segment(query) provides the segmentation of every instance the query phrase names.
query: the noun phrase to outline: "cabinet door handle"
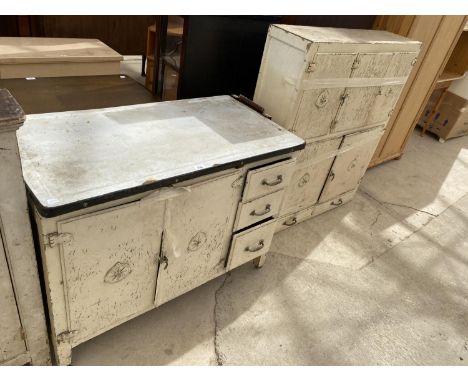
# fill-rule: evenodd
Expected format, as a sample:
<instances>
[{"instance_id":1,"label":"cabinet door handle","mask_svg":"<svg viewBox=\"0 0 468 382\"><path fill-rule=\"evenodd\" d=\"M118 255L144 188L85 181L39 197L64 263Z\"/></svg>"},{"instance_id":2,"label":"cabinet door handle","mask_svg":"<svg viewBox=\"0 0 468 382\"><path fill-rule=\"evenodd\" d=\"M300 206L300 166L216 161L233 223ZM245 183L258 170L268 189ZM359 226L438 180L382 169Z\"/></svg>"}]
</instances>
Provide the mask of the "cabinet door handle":
<instances>
[{"instance_id":1,"label":"cabinet door handle","mask_svg":"<svg viewBox=\"0 0 468 382\"><path fill-rule=\"evenodd\" d=\"M160 264L164 264L164 265L163 269L166 270L168 266L168 259L166 255L163 255L160 259Z\"/></svg>"},{"instance_id":2,"label":"cabinet door handle","mask_svg":"<svg viewBox=\"0 0 468 382\"><path fill-rule=\"evenodd\" d=\"M329 176L329 180L332 181L333 181L335 177L335 173L332 171L331 171Z\"/></svg>"},{"instance_id":3,"label":"cabinet door handle","mask_svg":"<svg viewBox=\"0 0 468 382\"><path fill-rule=\"evenodd\" d=\"M297 218L295 217L293 217L289 219L282 223L284 224L282 225L291 226L297 223Z\"/></svg>"},{"instance_id":4,"label":"cabinet door handle","mask_svg":"<svg viewBox=\"0 0 468 382\"><path fill-rule=\"evenodd\" d=\"M282 175L278 175L276 179L276 180L270 182L266 179L263 179L261 183L263 185L270 186L274 186L278 185L282 183L283 179Z\"/></svg>"},{"instance_id":5,"label":"cabinet door handle","mask_svg":"<svg viewBox=\"0 0 468 382\"><path fill-rule=\"evenodd\" d=\"M245 248L245 251L252 252L256 252L264 248L264 241L263 239L258 242L258 244L253 248L252 248L249 246Z\"/></svg>"},{"instance_id":6,"label":"cabinet door handle","mask_svg":"<svg viewBox=\"0 0 468 382\"><path fill-rule=\"evenodd\" d=\"M250 215L255 216L261 216L266 214L270 212L271 210L271 205L269 204L267 204L264 210L259 212L256 212L256 210L253 210L250 214Z\"/></svg>"},{"instance_id":7,"label":"cabinet door handle","mask_svg":"<svg viewBox=\"0 0 468 382\"><path fill-rule=\"evenodd\" d=\"M334 202L336 201L331 202L331 205L336 206L338 206L342 204L343 202L341 198L339 199L337 200L339 201Z\"/></svg>"}]
</instances>

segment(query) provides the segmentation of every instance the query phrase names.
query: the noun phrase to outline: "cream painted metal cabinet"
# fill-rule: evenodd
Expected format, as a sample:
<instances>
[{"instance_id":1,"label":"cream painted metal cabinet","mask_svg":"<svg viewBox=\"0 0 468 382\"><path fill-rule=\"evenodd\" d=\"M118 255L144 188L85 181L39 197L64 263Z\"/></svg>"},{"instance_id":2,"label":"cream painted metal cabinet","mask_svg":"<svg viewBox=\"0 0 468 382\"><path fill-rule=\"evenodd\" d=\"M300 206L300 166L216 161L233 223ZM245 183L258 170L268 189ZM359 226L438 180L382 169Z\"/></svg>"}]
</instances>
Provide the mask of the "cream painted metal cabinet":
<instances>
[{"instance_id":1,"label":"cream painted metal cabinet","mask_svg":"<svg viewBox=\"0 0 468 382\"><path fill-rule=\"evenodd\" d=\"M248 261L255 260L257 267L262 265L271 242L285 190L291 178L297 151L304 147L304 141L231 97L214 97L77 112L57 113L31 116L18 133L24 175L39 234L55 353L58 364L71 364L71 349L96 335L166 302Z\"/></svg>"},{"instance_id":2,"label":"cream painted metal cabinet","mask_svg":"<svg viewBox=\"0 0 468 382\"><path fill-rule=\"evenodd\" d=\"M254 98L277 123L306 140L306 148L299 156L280 211L281 218L276 230L284 229L301 221L341 205L352 199L409 75L418 55L420 43L388 32L284 25L271 25L268 33Z\"/></svg>"}]
</instances>

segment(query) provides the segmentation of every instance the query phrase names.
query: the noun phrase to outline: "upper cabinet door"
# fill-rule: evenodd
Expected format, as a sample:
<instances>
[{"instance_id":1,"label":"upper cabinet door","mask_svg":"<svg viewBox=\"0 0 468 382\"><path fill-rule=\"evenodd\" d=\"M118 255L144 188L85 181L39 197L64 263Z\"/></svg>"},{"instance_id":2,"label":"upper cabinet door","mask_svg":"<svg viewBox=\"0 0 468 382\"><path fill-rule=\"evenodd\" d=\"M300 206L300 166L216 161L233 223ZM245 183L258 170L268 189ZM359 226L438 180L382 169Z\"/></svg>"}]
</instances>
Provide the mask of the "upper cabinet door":
<instances>
[{"instance_id":1,"label":"upper cabinet door","mask_svg":"<svg viewBox=\"0 0 468 382\"><path fill-rule=\"evenodd\" d=\"M310 64L301 86L302 86L301 97L293 125L293 131L303 139L307 139L322 136L329 133L334 119L341 102L341 97L344 91L344 86L334 86L322 85L316 82L332 79L345 79L350 77L352 70L353 64L356 58L356 53L350 53L342 54L336 53L317 53Z\"/></svg>"},{"instance_id":2,"label":"upper cabinet door","mask_svg":"<svg viewBox=\"0 0 468 382\"><path fill-rule=\"evenodd\" d=\"M14 293L3 246L2 238L0 235L0 364L13 358L25 352L26 350L25 344L21 332L21 325L18 314Z\"/></svg>"},{"instance_id":3,"label":"upper cabinet door","mask_svg":"<svg viewBox=\"0 0 468 382\"><path fill-rule=\"evenodd\" d=\"M374 129L345 136L341 144L340 149L341 153L337 155L330 171L319 200L320 203L328 201L348 191L353 190L358 186L360 181L366 170L369 162L373 154L383 132L383 127L379 127Z\"/></svg>"},{"instance_id":4,"label":"upper cabinet door","mask_svg":"<svg viewBox=\"0 0 468 382\"><path fill-rule=\"evenodd\" d=\"M79 343L89 336L94 335L154 306L156 280L164 213L164 201L150 200L128 204L57 223L59 233L63 234L63 242L60 247L63 267L63 277L67 307L69 331L73 334L72 343Z\"/></svg>"},{"instance_id":5,"label":"upper cabinet door","mask_svg":"<svg viewBox=\"0 0 468 382\"><path fill-rule=\"evenodd\" d=\"M225 263L231 239L237 207L241 197L243 178L240 171L187 187L189 192L168 200L166 213L163 246L158 278L156 296L156 305L160 305L224 273L225 269Z\"/></svg>"}]
</instances>

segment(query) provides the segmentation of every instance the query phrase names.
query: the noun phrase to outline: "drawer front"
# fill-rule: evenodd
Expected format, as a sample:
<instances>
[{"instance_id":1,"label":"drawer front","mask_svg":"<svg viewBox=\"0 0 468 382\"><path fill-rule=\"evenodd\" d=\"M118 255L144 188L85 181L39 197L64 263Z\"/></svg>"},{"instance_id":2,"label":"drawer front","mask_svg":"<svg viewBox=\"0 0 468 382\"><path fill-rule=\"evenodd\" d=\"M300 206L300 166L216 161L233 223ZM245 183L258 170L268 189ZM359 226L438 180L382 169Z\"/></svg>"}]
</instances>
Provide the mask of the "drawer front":
<instances>
[{"instance_id":1,"label":"drawer front","mask_svg":"<svg viewBox=\"0 0 468 382\"><path fill-rule=\"evenodd\" d=\"M291 159L249 171L247 175L246 180L243 197L243 201L246 202L282 189L288 185L294 168L295 159Z\"/></svg>"},{"instance_id":2,"label":"drawer front","mask_svg":"<svg viewBox=\"0 0 468 382\"><path fill-rule=\"evenodd\" d=\"M277 225L276 223L275 233L283 230L294 226L301 222L305 221L313 216L315 208L315 206L311 206L311 207L283 216L277 219Z\"/></svg>"},{"instance_id":3,"label":"drawer front","mask_svg":"<svg viewBox=\"0 0 468 382\"><path fill-rule=\"evenodd\" d=\"M271 194L269 194L262 197L246 203L240 203L239 206L235 227L235 231L244 228L268 218L273 216L273 217L278 215L282 200L284 189Z\"/></svg>"},{"instance_id":4,"label":"drawer front","mask_svg":"<svg viewBox=\"0 0 468 382\"><path fill-rule=\"evenodd\" d=\"M345 204L346 203L353 199L354 195L355 195L356 189L339 196L334 199L327 202L321 203L316 205L313 212L312 211L312 216L316 216L330 210Z\"/></svg>"},{"instance_id":5,"label":"drawer front","mask_svg":"<svg viewBox=\"0 0 468 382\"><path fill-rule=\"evenodd\" d=\"M252 228L241 233L235 234L233 237L231 248L229 255L229 259L227 268L230 270L267 253L270 247L276 224L276 220L271 220L263 224Z\"/></svg>"}]
</instances>

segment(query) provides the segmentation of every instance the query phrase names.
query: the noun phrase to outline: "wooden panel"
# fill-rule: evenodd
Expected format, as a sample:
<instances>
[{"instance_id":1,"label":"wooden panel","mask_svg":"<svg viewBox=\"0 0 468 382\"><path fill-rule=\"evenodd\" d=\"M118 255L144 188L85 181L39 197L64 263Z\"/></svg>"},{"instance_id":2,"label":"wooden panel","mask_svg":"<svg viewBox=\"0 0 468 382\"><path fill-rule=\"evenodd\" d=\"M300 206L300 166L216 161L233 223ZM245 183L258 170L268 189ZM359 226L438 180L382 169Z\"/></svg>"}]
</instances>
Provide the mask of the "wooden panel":
<instances>
[{"instance_id":1,"label":"wooden panel","mask_svg":"<svg viewBox=\"0 0 468 382\"><path fill-rule=\"evenodd\" d=\"M416 64L397 104L394 112L387 126L386 131L378 146L371 162L371 166L401 155L401 154L423 108L428 99L437 79L445 65L465 22L465 16L416 16L411 24L411 28L407 28L408 23L401 20L392 24L389 18L398 16L388 16L386 22L381 23L377 22L375 26L401 34L405 33L409 37L423 42L422 50ZM403 24L405 25L401 31L397 29Z\"/></svg>"},{"instance_id":2,"label":"wooden panel","mask_svg":"<svg viewBox=\"0 0 468 382\"><path fill-rule=\"evenodd\" d=\"M451 72L455 73L459 75L464 75L468 68L468 32L466 29L461 35L445 68L445 70Z\"/></svg>"},{"instance_id":3,"label":"wooden panel","mask_svg":"<svg viewBox=\"0 0 468 382\"><path fill-rule=\"evenodd\" d=\"M167 202L167 211L165 221L163 252L168 260L159 268L156 302L158 306L224 273L224 267L232 231L237 205L241 197L242 183L239 179L240 170L235 173L191 186L190 191Z\"/></svg>"},{"instance_id":4,"label":"wooden panel","mask_svg":"<svg viewBox=\"0 0 468 382\"><path fill-rule=\"evenodd\" d=\"M21 332L21 324L19 319L17 307L5 254L2 238L0 235L0 364L16 357L22 353L26 352L26 347Z\"/></svg>"},{"instance_id":5,"label":"wooden panel","mask_svg":"<svg viewBox=\"0 0 468 382\"><path fill-rule=\"evenodd\" d=\"M108 328L125 319L151 307L154 303L157 270L164 213L164 201L154 201L152 202L139 202L85 216L58 224L59 232L67 236L66 240L62 247L62 259L64 267L64 277L68 309L69 331L73 333L72 343L76 344L93 334Z\"/></svg>"}]
</instances>

